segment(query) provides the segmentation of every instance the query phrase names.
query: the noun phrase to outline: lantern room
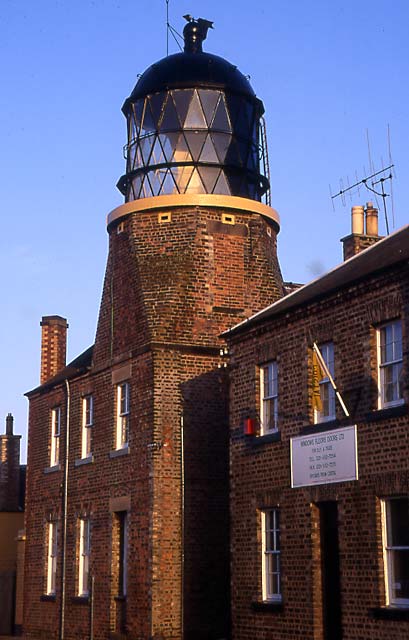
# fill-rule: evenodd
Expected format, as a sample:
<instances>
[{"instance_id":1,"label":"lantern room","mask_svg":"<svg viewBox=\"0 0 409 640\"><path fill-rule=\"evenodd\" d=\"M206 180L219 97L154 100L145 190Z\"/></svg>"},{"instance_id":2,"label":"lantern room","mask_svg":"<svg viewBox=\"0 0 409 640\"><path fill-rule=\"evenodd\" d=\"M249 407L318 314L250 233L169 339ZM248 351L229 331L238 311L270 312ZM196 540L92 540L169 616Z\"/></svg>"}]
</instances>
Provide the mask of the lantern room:
<instances>
[{"instance_id":1,"label":"lantern room","mask_svg":"<svg viewBox=\"0 0 409 640\"><path fill-rule=\"evenodd\" d=\"M119 180L118 187L125 197L126 202L148 197L175 194L215 194L239 196L269 203L268 161L264 140L263 104L256 96L248 80L238 69L223 58L202 51L202 43L212 22L185 16L188 22L184 30L184 52L169 56L152 65L143 73L130 96L123 105L123 112L127 119L128 141L125 147L126 172Z\"/></svg>"}]
</instances>

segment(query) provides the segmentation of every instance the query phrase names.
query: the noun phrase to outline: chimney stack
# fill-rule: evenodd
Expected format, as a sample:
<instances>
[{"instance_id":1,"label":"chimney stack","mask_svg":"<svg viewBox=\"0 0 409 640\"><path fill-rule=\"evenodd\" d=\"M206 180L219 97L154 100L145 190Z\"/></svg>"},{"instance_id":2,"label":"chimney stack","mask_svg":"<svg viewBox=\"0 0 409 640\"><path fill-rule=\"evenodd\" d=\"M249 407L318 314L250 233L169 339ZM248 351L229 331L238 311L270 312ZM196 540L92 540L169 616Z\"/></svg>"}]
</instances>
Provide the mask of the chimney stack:
<instances>
[{"instance_id":1,"label":"chimney stack","mask_svg":"<svg viewBox=\"0 0 409 640\"><path fill-rule=\"evenodd\" d=\"M52 316L44 316L40 324L42 328L41 349L41 362L40 383L42 384L55 375L66 366L66 348L68 324L66 319L60 316L54 315Z\"/></svg>"},{"instance_id":2,"label":"chimney stack","mask_svg":"<svg viewBox=\"0 0 409 640\"><path fill-rule=\"evenodd\" d=\"M382 238L378 234L378 210L374 208L372 202L368 202L365 207L361 205L352 207L351 214L351 234L341 239L343 246L344 261L359 253Z\"/></svg>"},{"instance_id":3,"label":"chimney stack","mask_svg":"<svg viewBox=\"0 0 409 640\"><path fill-rule=\"evenodd\" d=\"M6 415L6 435L11 436L9 435L13 435L13 425L14 419L12 414L11 413L8 413L7 417Z\"/></svg>"},{"instance_id":4,"label":"chimney stack","mask_svg":"<svg viewBox=\"0 0 409 640\"><path fill-rule=\"evenodd\" d=\"M20 445L21 435L14 435L13 430L13 426L14 418L10 412L6 417L6 430L5 434L0 434L0 461L2 470L0 476L0 511L18 511L20 504L19 494L20 492Z\"/></svg>"}]
</instances>

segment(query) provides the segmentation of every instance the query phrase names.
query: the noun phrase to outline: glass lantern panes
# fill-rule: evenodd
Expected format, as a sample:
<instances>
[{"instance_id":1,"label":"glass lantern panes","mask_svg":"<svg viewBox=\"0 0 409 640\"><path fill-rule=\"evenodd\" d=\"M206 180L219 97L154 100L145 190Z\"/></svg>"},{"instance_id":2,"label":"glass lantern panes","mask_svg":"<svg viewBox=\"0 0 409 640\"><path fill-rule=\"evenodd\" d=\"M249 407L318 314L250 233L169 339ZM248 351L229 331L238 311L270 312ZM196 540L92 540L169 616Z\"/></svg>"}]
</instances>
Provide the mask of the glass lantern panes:
<instances>
[{"instance_id":1,"label":"glass lantern panes","mask_svg":"<svg viewBox=\"0 0 409 640\"><path fill-rule=\"evenodd\" d=\"M148 95L132 104L128 118L127 173L122 182L127 201L139 198L178 193L211 193L243 196L259 200L266 189L266 183L260 175L258 128L258 114L254 104L242 95L225 95L224 91L200 88L194 89L180 89Z\"/></svg>"}]
</instances>

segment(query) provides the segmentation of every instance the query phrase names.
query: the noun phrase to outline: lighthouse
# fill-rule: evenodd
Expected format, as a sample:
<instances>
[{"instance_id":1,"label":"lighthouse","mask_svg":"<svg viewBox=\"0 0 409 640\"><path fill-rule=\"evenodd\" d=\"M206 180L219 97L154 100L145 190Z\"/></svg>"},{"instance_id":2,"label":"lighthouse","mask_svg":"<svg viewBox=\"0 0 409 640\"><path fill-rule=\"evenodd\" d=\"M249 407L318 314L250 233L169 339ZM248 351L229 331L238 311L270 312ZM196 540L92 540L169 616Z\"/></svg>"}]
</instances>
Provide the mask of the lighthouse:
<instances>
[{"instance_id":1,"label":"lighthouse","mask_svg":"<svg viewBox=\"0 0 409 640\"><path fill-rule=\"evenodd\" d=\"M229 531L229 359L221 333L284 295L276 245L280 220L270 203L262 101L256 96L247 78L233 64L202 49L212 22L187 16L184 51L156 62L143 73L122 108L126 120L125 171L117 183L125 202L107 215L109 250L94 346L30 393L29 488L27 514L32 541L27 544L26 570L27 630L54 633L61 625L66 639L93 631L95 637L129 637L141 639L216 640L229 637ZM34 565L35 552L45 543L46 569ZM234 416L238 426L244 416ZM57 560L51 561L50 548Z\"/></svg>"}]
</instances>

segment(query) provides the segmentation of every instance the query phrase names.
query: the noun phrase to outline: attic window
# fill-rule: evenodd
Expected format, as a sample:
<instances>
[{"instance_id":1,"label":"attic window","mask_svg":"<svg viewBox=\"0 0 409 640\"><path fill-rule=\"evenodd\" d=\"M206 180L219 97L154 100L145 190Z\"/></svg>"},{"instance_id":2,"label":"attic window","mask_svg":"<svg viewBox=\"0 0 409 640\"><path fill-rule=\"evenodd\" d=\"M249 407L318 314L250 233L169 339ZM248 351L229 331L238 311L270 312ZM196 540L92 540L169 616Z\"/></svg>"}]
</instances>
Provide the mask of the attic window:
<instances>
[{"instance_id":1,"label":"attic window","mask_svg":"<svg viewBox=\"0 0 409 640\"><path fill-rule=\"evenodd\" d=\"M158 216L158 222L161 223L171 222L171 213L160 213Z\"/></svg>"},{"instance_id":2,"label":"attic window","mask_svg":"<svg viewBox=\"0 0 409 640\"><path fill-rule=\"evenodd\" d=\"M120 234L124 232L125 230L125 224L126 223L122 222L118 224L117 230L117 234Z\"/></svg>"}]
</instances>

